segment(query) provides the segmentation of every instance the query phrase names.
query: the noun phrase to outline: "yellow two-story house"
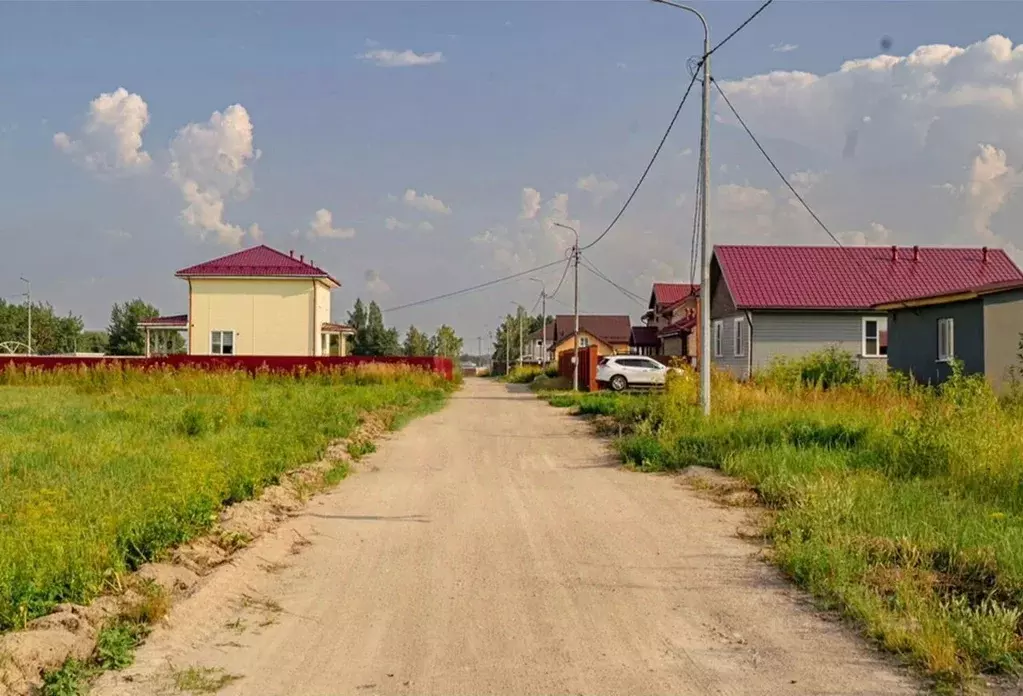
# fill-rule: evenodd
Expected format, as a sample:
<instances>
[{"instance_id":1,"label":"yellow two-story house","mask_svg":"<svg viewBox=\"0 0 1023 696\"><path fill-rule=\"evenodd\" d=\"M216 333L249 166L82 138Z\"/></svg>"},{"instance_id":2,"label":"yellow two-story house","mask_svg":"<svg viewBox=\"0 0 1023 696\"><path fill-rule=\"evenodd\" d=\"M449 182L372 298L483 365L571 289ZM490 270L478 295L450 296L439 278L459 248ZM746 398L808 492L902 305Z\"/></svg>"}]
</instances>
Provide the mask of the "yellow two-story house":
<instances>
[{"instance_id":1,"label":"yellow two-story house","mask_svg":"<svg viewBox=\"0 0 1023 696\"><path fill-rule=\"evenodd\" d=\"M166 322L159 318L140 324L147 332L161 328L186 330L189 355L315 356L347 354L347 337L355 332L349 327L331 322L331 291L341 284L329 274L293 252L285 254L263 244L180 270L174 275L187 281L189 290L188 317L173 317L177 322Z\"/></svg>"}]
</instances>

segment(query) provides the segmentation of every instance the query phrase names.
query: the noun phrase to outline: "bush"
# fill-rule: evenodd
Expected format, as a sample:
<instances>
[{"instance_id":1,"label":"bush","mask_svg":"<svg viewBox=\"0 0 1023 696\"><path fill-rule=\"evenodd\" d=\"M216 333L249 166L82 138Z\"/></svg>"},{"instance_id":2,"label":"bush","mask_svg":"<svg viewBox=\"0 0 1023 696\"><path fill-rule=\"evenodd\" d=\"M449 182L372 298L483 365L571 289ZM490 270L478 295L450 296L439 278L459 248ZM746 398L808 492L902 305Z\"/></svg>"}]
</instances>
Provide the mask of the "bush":
<instances>
[{"instance_id":1,"label":"bush","mask_svg":"<svg viewBox=\"0 0 1023 696\"><path fill-rule=\"evenodd\" d=\"M544 375L549 378L557 378L560 373L558 365L554 363L547 366L544 370Z\"/></svg>"},{"instance_id":2,"label":"bush","mask_svg":"<svg viewBox=\"0 0 1023 696\"><path fill-rule=\"evenodd\" d=\"M843 385L854 385L859 383L862 377L855 358L852 354L832 346L824 350L793 359L785 358L776 358L768 369L757 377L767 382L788 386L800 385L828 389Z\"/></svg>"},{"instance_id":3,"label":"bush","mask_svg":"<svg viewBox=\"0 0 1023 696\"><path fill-rule=\"evenodd\" d=\"M530 383L537 377L543 374L543 370L539 366L533 365L514 366L505 378L507 382L517 384L526 384Z\"/></svg>"}]
</instances>

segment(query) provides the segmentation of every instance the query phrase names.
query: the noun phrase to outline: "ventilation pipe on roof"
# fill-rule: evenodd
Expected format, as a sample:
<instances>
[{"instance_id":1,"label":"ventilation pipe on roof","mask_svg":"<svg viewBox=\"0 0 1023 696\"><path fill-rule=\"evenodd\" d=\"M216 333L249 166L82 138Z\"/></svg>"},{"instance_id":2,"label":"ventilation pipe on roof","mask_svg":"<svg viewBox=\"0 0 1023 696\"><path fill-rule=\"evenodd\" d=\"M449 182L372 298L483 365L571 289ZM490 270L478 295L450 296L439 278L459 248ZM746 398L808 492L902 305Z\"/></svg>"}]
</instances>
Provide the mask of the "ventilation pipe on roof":
<instances>
[{"instance_id":1,"label":"ventilation pipe on roof","mask_svg":"<svg viewBox=\"0 0 1023 696\"><path fill-rule=\"evenodd\" d=\"M982 249L982 255L983 253L982 262L987 264L988 260L988 248L989 247L985 246Z\"/></svg>"},{"instance_id":2,"label":"ventilation pipe on roof","mask_svg":"<svg viewBox=\"0 0 1023 696\"><path fill-rule=\"evenodd\" d=\"M304 254L300 254L299 258L300 262L303 262L304 264Z\"/></svg>"},{"instance_id":3,"label":"ventilation pipe on roof","mask_svg":"<svg viewBox=\"0 0 1023 696\"><path fill-rule=\"evenodd\" d=\"M892 245L891 249L892 251L892 262L897 262L898 260L898 248L896 245Z\"/></svg>"},{"instance_id":4,"label":"ventilation pipe on roof","mask_svg":"<svg viewBox=\"0 0 1023 696\"><path fill-rule=\"evenodd\" d=\"M294 258L294 250L289 250L289 254L291 258Z\"/></svg>"},{"instance_id":5,"label":"ventilation pipe on roof","mask_svg":"<svg viewBox=\"0 0 1023 696\"><path fill-rule=\"evenodd\" d=\"M913 250L913 261L918 263L919 259L919 247L918 245L914 245Z\"/></svg>"}]
</instances>

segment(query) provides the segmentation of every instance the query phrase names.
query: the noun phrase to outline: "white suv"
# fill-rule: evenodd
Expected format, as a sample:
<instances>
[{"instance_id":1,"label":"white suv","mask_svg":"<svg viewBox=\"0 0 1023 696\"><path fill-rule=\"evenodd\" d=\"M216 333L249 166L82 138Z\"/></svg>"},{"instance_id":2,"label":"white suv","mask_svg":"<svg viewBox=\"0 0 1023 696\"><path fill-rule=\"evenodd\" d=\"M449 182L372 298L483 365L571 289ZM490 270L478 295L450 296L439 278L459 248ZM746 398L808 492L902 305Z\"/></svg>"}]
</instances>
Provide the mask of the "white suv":
<instances>
[{"instance_id":1,"label":"white suv","mask_svg":"<svg viewBox=\"0 0 1023 696\"><path fill-rule=\"evenodd\" d=\"M662 364L648 357L633 355L603 357L598 364L596 378L598 385L603 388L608 386L614 391L622 391L632 386L643 387L664 386L669 368Z\"/></svg>"}]
</instances>

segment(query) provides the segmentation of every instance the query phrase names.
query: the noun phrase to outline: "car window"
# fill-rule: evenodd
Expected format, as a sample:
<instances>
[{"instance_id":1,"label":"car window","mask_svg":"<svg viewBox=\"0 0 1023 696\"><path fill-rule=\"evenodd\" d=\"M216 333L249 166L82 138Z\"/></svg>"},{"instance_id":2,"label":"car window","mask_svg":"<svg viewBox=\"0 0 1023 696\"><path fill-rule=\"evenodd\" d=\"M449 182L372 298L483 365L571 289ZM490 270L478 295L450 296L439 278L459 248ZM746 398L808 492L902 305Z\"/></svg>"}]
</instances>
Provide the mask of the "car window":
<instances>
[{"instance_id":1,"label":"car window","mask_svg":"<svg viewBox=\"0 0 1023 696\"><path fill-rule=\"evenodd\" d=\"M664 366L660 363L656 361L648 359L644 359L643 362L645 366L655 369L662 369Z\"/></svg>"}]
</instances>

